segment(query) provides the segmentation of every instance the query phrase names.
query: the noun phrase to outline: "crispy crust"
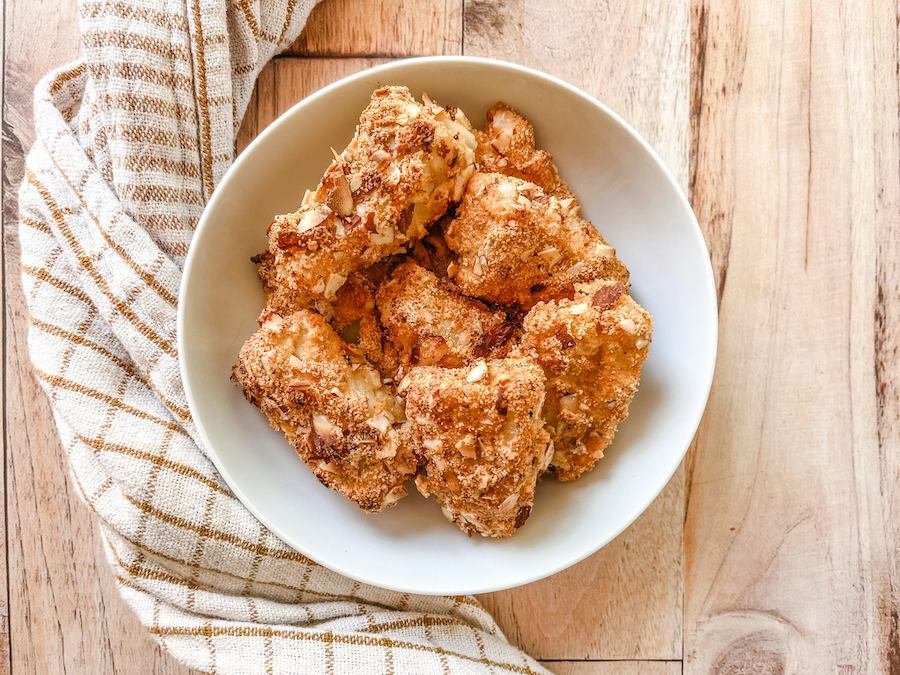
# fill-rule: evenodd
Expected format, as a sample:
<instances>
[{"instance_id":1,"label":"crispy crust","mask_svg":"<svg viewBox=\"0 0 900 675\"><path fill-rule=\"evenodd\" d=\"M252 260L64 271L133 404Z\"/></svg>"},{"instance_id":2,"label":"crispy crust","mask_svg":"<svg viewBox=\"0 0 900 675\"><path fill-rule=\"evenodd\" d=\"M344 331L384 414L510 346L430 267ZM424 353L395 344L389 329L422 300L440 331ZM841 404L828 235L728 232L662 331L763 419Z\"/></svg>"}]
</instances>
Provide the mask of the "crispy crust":
<instances>
[{"instance_id":1,"label":"crispy crust","mask_svg":"<svg viewBox=\"0 0 900 675\"><path fill-rule=\"evenodd\" d=\"M534 358L543 368L547 376L547 396L542 415L553 432L555 449L552 465L558 478L564 481L575 479L595 466L612 440L619 423L627 417L629 404L637 390L642 366L647 355L652 331L651 316L628 295L622 282L597 281L576 285L575 298L538 303L524 319L524 334L515 354Z\"/></svg>"},{"instance_id":2,"label":"crispy crust","mask_svg":"<svg viewBox=\"0 0 900 675\"><path fill-rule=\"evenodd\" d=\"M538 300L564 295L581 275L627 282L628 272L615 253L590 223L578 216L571 201L549 196L538 186L520 179L496 173L478 173L470 180L455 218L444 233L447 244L458 256L453 278L464 294L480 297L499 304L529 307Z\"/></svg>"},{"instance_id":3,"label":"crispy crust","mask_svg":"<svg viewBox=\"0 0 900 675\"><path fill-rule=\"evenodd\" d=\"M509 325L503 313L491 310L481 302L464 296L451 283L439 279L432 273L412 261L407 261L395 269L388 281L381 285L376 296L377 305L386 333L399 352L400 361L406 368L416 365L439 365L447 367L458 367L469 363L477 357L502 356L508 351L516 327Z\"/></svg>"},{"instance_id":4,"label":"crispy crust","mask_svg":"<svg viewBox=\"0 0 900 675\"><path fill-rule=\"evenodd\" d=\"M477 132L476 162L482 172L496 172L520 178L540 186L547 194L562 199L573 199L576 209L579 207L576 197L566 182L561 178L550 154L542 150L536 150L534 128L528 120L504 103L498 103L487 112L488 125L485 130Z\"/></svg>"},{"instance_id":5,"label":"crispy crust","mask_svg":"<svg viewBox=\"0 0 900 675\"><path fill-rule=\"evenodd\" d=\"M405 417L401 403L383 384L380 374L338 336L324 318L312 311L301 310L285 317L270 312L264 319L258 331L248 339L241 350L232 378L243 387L245 396L262 410L273 428L280 430L317 477L325 486L340 492L366 510L379 511L392 505L407 493L403 484L415 471L415 463L404 447L399 429Z\"/></svg>"},{"instance_id":6,"label":"crispy crust","mask_svg":"<svg viewBox=\"0 0 900 675\"><path fill-rule=\"evenodd\" d=\"M544 393L544 373L531 359L504 359L478 363L472 367L453 369L434 367L414 367L399 387L405 395L412 442L415 452L424 466L416 480L417 489L425 496L433 496L447 518L466 533L494 537L509 537L525 522L532 510L536 483L545 470L552 451L540 414Z\"/></svg>"},{"instance_id":7,"label":"crispy crust","mask_svg":"<svg viewBox=\"0 0 900 675\"><path fill-rule=\"evenodd\" d=\"M404 86L378 88L361 116L354 138L340 155L336 155L315 192L307 193L299 211L277 217L269 228L269 252L278 292L297 297L301 306L307 297L331 299L350 274L404 249L408 243L424 236L427 227L445 213L451 201L459 198L473 170L475 138L466 117L456 109L452 113L429 101L419 105Z\"/></svg>"},{"instance_id":8,"label":"crispy crust","mask_svg":"<svg viewBox=\"0 0 900 675\"><path fill-rule=\"evenodd\" d=\"M557 478L569 481L592 469L610 443L636 390L652 332L651 316L628 295L628 271L592 225L579 216L579 203L546 152L536 149L532 125L501 102L488 111L488 127L475 137L462 111L416 101L403 86L376 89L350 144L331 164L315 192L307 192L298 211L276 218L269 229L269 249L255 258L267 298L259 329L244 345L232 376L247 396L286 437L321 482L372 512L388 508L407 493L403 483L415 474L419 492L435 498L446 517L467 533L501 538L514 534L531 513L536 483L550 465Z\"/></svg>"}]
</instances>

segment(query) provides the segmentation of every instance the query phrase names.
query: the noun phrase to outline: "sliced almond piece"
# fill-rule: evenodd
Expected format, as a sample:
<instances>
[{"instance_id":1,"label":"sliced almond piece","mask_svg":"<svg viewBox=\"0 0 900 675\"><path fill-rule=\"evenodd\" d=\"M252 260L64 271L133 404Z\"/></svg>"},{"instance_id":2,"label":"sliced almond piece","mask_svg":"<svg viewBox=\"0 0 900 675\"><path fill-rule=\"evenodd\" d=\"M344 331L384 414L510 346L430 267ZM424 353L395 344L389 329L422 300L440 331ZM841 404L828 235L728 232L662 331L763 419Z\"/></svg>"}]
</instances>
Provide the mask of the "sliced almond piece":
<instances>
[{"instance_id":1,"label":"sliced almond piece","mask_svg":"<svg viewBox=\"0 0 900 675\"><path fill-rule=\"evenodd\" d=\"M366 424L382 434L386 432L390 425L390 421L384 413L383 413L367 420Z\"/></svg>"},{"instance_id":2,"label":"sliced almond piece","mask_svg":"<svg viewBox=\"0 0 900 675\"><path fill-rule=\"evenodd\" d=\"M500 504L499 509L502 513L510 510L515 507L518 502L519 497L518 493L514 492L504 499L504 501Z\"/></svg>"},{"instance_id":3,"label":"sliced almond piece","mask_svg":"<svg viewBox=\"0 0 900 675\"><path fill-rule=\"evenodd\" d=\"M487 373L487 364L483 361L479 361L469 372L466 377L467 382L474 383L481 380Z\"/></svg>"},{"instance_id":4,"label":"sliced almond piece","mask_svg":"<svg viewBox=\"0 0 900 675\"><path fill-rule=\"evenodd\" d=\"M323 294L326 299L334 298L337 291L344 283L348 277L336 273L332 273L325 285Z\"/></svg>"},{"instance_id":5,"label":"sliced almond piece","mask_svg":"<svg viewBox=\"0 0 900 675\"><path fill-rule=\"evenodd\" d=\"M386 508L394 504L406 495L406 489L401 485L393 488L383 499L381 504L382 508Z\"/></svg>"},{"instance_id":6,"label":"sliced almond piece","mask_svg":"<svg viewBox=\"0 0 900 675\"><path fill-rule=\"evenodd\" d=\"M433 452L439 451L443 445L442 441L439 439L425 439L423 442L423 446L430 451Z\"/></svg>"},{"instance_id":7,"label":"sliced almond piece","mask_svg":"<svg viewBox=\"0 0 900 675\"><path fill-rule=\"evenodd\" d=\"M339 427L335 425L324 415L314 415L312 420L313 424L313 429L317 436L322 440L325 445L332 445L343 439L343 430Z\"/></svg>"},{"instance_id":8,"label":"sliced almond piece","mask_svg":"<svg viewBox=\"0 0 900 675\"><path fill-rule=\"evenodd\" d=\"M328 215L323 209L310 209L304 213L299 222L296 230L300 233L305 232L317 226L327 219Z\"/></svg>"},{"instance_id":9,"label":"sliced almond piece","mask_svg":"<svg viewBox=\"0 0 900 675\"><path fill-rule=\"evenodd\" d=\"M562 258L562 254L555 246L550 246L537 253L537 256L541 258L549 268L554 267Z\"/></svg>"},{"instance_id":10,"label":"sliced almond piece","mask_svg":"<svg viewBox=\"0 0 900 675\"><path fill-rule=\"evenodd\" d=\"M633 320L629 318L626 318L619 321L619 327L625 332L633 335L637 333L637 327Z\"/></svg>"},{"instance_id":11,"label":"sliced almond piece","mask_svg":"<svg viewBox=\"0 0 900 675\"><path fill-rule=\"evenodd\" d=\"M353 199L347 177L343 174L333 174L329 177L328 184L328 192L326 200L326 204L336 213L343 217L347 217L353 213L354 205Z\"/></svg>"}]
</instances>

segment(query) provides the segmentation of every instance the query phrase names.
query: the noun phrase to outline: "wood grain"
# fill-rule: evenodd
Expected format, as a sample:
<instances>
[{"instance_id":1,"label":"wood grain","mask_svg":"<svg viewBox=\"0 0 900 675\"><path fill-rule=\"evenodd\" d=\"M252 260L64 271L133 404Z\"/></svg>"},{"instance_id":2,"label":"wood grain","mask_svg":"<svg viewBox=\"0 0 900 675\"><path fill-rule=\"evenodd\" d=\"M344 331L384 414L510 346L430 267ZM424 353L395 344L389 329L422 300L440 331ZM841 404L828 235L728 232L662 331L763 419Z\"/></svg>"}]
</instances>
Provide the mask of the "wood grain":
<instances>
[{"instance_id":1,"label":"wood grain","mask_svg":"<svg viewBox=\"0 0 900 675\"><path fill-rule=\"evenodd\" d=\"M685 667L688 673L746 672L750 663L756 672L900 672L900 532L898 528L897 303L900 287L897 263L898 221L898 105L896 7L888 3L723 3L699 1L693 5L694 63L693 200L713 251L721 298L719 362L713 392L690 465L686 528Z\"/></svg>"},{"instance_id":2,"label":"wood grain","mask_svg":"<svg viewBox=\"0 0 900 675\"><path fill-rule=\"evenodd\" d=\"M384 0L377 2L370 0L325 0L313 10L303 31L286 53L317 56L372 56L393 57L459 53L461 46L461 22L462 0Z\"/></svg>"},{"instance_id":3,"label":"wood grain","mask_svg":"<svg viewBox=\"0 0 900 675\"><path fill-rule=\"evenodd\" d=\"M9 673L11 669L10 628L8 596L9 592L8 567L8 540L6 510L7 500L6 479L0 487L3 497L0 509L3 517L0 526L0 578L0 673ZM5 387L0 387L0 408L4 413L0 418L0 433L3 439L3 474L5 480L6 475L7 441L7 425L5 417L6 403L6 394ZM0 338L2 342L4 359L6 354L6 330L7 326L6 311L0 312ZM5 53L6 44L5 35L5 15L4 24L0 37L2 44L0 48L0 68L4 73L6 64ZM0 279L5 278L6 266L6 258L3 246L0 246ZM0 111L4 109L5 95L4 86L0 86ZM0 167L4 166L4 144L0 142ZM0 380L5 382L6 365L4 360L4 373ZM3 222L2 211L0 211L0 229ZM5 195L5 173L3 189Z\"/></svg>"},{"instance_id":4,"label":"wood grain","mask_svg":"<svg viewBox=\"0 0 900 675\"><path fill-rule=\"evenodd\" d=\"M621 661L545 661L541 664L558 675L682 675L682 663L678 661L633 661L623 660Z\"/></svg>"},{"instance_id":5,"label":"wood grain","mask_svg":"<svg viewBox=\"0 0 900 675\"><path fill-rule=\"evenodd\" d=\"M509 636L560 674L671 675L686 672L900 672L900 303L900 144L897 11L893 2L801 3L685 3L491 0L392 0L380 4L325 0L292 50L304 58L278 58L264 70L237 142L239 149L298 99L335 79L393 56L464 51L525 63L568 79L603 99L645 134L690 192L711 251L720 295L720 354L712 398L686 467L638 522L604 550L567 572L524 588L483 597ZM3 119L5 500L7 508L8 608L0 587L0 613L10 624L0 635L0 671L183 672L149 638L115 591L87 510L69 489L65 464L48 408L26 362L24 305L18 280L14 189L21 174L22 150L31 142L31 90L38 76L75 54L75 4L11 0L6 3Z\"/></svg>"},{"instance_id":6,"label":"wood grain","mask_svg":"<svg viewBox=\"0 0 900 675\"><path fill-rule=\"evenodd\" d=\"M685 186L688 174L689 70L689 11L683 4L645 2L596 4L570 0L560 3L466 1L464 16L464 53L493 56L540 68L575 83L619 111L648 138ZM682 563L683 479L680 471L652 507L621 537L580 565L554 577L525 587L484 597L484 602L514 641L538 658L680 659L682 655Z\"/></svg>"},{"instance_id":7,"label":"wood grain","mask_svg":"<svg viewBox=\"0 0 900 675\"><path fill-rule=\"evenodd\" d=\"M0 661L0 670L28 673L184 673L188 672L156 645L119 596L101 549L95 520L71 488L65 453L59 442L48 404L31 372L26 349L27 318L20 280L15 189L22 175L23 153L33 141L31 94L35 84L46 71L73 59L77 52L77 16L75 3L7 2L6 6L3 120L3 263L4 267L5 499L8 527L4 542L8 545L9 627L3 629L3 649L9 648L9 657Z\"/></svg>"}]
</instances>

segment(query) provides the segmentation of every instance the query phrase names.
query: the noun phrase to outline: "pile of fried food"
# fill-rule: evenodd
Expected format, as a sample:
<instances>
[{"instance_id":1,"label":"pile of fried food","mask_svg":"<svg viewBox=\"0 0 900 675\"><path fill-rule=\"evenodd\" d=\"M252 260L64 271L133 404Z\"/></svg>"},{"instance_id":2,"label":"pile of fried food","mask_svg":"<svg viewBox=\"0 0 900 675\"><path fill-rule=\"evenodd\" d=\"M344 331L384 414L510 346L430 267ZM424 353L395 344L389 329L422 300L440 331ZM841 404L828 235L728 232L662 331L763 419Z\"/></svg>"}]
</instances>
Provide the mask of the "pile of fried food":
<instances>
[{"instance_id":1,"label":"pile of fried food","mask_svg":"<svg viewBox=\"0 0 900 675\"><path fill-rule=\"evenodd\" d=\"M335 156L315 191L307 191L298 211L277 217L268 229L268 250L254 258L267 295L258 330L244 344L232 377L284 436L321 482L371 512L388 508L406 495L406 483L411 478L422 495L434 498L447 518L468 534L506 538L522 526L532 511L537 481L547 472L566 482L592 469L610 443L636 391L651 336L651 316L629 296L629 272L595 228L580 216L579 200L560 177L550 154L535 148L534 129L525 118L501 102L488 111L486 129L475 131L461 110L415 99L405 87L387 86L375 90L348 147Z\"/></svg>"}]
</instances>

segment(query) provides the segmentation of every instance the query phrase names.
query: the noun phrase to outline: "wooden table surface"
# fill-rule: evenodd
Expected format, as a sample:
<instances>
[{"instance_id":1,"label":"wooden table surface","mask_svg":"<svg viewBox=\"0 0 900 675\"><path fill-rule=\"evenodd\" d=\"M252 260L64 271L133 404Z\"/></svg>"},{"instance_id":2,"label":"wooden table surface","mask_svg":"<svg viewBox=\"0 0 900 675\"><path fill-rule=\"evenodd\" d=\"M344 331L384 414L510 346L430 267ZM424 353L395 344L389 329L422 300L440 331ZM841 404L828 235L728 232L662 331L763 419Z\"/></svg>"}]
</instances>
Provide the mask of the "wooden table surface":
<instances>
[{"instance_id":1,"label":"wooden table surface","mask_svg":"<svg viewBox=\"0 0 900 675\"><path fill-rule=\"evenodd\" d=\"M488 55L527 64L565 78L605 101L634 124L659 151L689 194L708 242L718 286L721 324L717 373L706 415L684 466L638 522L604 550L564 573L526 587L482 597L511 639L560 674L770 673L900 673L900 202L900 125L898 115L898 5L890 0L801 1L503 0L325 0L296 44L264 70L241 133L241 147L292 103L337 78L390 58L435 53ZM4 491L0 564L0 667L22 672L185 672L154 644L118 596L87 510L73 494L47 403L29 370L25 346L27 319L19 280L15 189L22 175L23 152L32 143L31 90L40 75L77 54L77 11L72 1L5 0L3 81Z\"/></svg>"}]
</instances>

